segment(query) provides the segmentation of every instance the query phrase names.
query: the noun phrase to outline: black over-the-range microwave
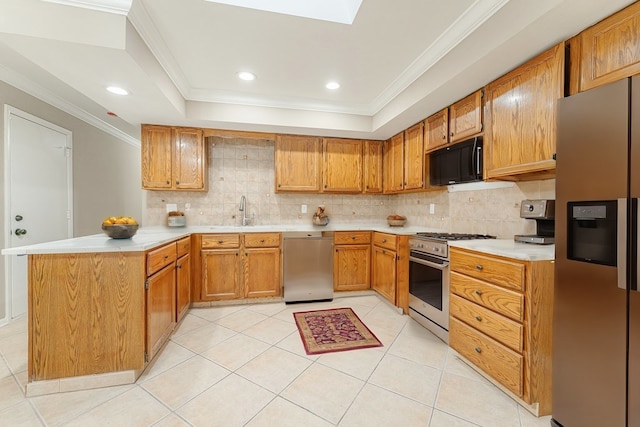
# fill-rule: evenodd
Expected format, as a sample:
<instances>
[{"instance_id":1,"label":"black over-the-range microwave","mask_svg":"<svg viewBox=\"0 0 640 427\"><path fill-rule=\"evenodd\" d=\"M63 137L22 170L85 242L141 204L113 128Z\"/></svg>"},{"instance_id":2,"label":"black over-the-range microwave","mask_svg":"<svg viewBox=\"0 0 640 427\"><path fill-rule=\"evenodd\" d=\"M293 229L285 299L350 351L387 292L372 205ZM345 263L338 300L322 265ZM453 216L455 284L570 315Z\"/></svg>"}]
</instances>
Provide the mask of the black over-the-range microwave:
<instances>
[{"instance_id":1,"label":"black over-the-range microwave","mask_svg":"<svg viewBox=\"0 0 640 427\"><path fill-rule=\"evenodd\" d=\"M470 182L482 181L483 159L482 147L483 145L482 137L479 136L430 153L430 171L429 175L431 185L440 186Z\"/></svg>"}]
</instances>

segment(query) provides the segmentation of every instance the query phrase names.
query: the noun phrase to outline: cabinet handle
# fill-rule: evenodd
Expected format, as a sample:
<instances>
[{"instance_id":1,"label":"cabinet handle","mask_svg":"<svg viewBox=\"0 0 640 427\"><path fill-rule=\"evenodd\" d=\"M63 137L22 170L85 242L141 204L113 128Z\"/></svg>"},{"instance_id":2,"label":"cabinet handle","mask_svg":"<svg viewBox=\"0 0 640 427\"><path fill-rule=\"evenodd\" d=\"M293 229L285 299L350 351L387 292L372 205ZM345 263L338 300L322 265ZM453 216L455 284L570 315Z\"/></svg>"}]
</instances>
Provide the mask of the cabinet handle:
<instances>
[{"instance_id":1,"label":"cabinet handle","mask_svg":"<svg viewBox=\"0 0 640 427\"><path fill-rule=\"evenodd\" d=\"M475 317L477 321L482 321L482 317L481 316L477 316Z\"/></svg>"},{"instance_id":2,"label":"cabinet handle","mask_svg":"<svg viewBox=\"0 0 640 427\"><path fill-rule=\"evenodd\" d=\"M480 290L476 290L475 293L480 296L482 295L482 291Z\"/></svg>"},{"instance_id":3,"label":"cabinet handle","mask_svg":"<svg viewBox=\"0 0 640 427\"><path fill-rule=\"evenodd\" d=\"M478 347L476 347L475 350L477 353L481 353L483 351Z\"/></svg>"},{"instance_id":4,"label":"cabinet handle","mask_svg":"<svg viewBox=\"0 0 640 427\"><path fill-rule=\"evenodd\" d=\"M483 266L481 265L476 265L476 269L479 271L482 271L483 270Z\"/></svg>"}]
</instances>

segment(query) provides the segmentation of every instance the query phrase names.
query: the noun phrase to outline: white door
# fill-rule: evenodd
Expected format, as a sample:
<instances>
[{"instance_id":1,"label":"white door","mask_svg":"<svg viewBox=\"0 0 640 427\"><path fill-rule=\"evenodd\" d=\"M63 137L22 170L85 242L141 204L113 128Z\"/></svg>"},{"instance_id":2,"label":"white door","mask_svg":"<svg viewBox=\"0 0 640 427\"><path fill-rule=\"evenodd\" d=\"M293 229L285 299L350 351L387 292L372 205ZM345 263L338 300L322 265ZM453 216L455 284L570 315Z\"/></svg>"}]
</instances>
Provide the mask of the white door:
<instances>
[{"instance_id":1,"label":"white door","mask_svg":"<svg viewBox=\"0 0 640 427\"><path fill-rule=\"evenodd\" d=\"M5 115L7 134L5 141L5 170L8 187L5 210L10 234L8 238L7 246L12 247L28 245L73 237L72 219L71 132L9 106L5 106ZM7 274L10 285L9 295L10 306L8 312L11 319L24 315L27 309L27 256L8 256Z\"/></svg>"}]
</instances>

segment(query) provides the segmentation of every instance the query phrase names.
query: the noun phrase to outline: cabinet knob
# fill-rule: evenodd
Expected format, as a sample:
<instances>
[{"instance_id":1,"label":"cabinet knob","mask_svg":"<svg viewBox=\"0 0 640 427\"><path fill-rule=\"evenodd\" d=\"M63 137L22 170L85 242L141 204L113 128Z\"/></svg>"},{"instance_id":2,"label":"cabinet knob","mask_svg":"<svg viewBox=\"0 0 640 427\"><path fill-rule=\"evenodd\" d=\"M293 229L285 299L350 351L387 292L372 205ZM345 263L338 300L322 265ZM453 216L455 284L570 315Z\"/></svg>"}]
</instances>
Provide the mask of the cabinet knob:
<instances>
[{"instance_id":1,"label":"cabinet knob","mask_svg":"<svg viewBox=\"0 0 640 427\"><path fill-rule=\"evenodd\" d=\"M170 256L166 255L165 254L164 259L168 259L169 257Z\"/></svg>"},{"instance_id":2,"label":"cabinet knob","mask_svg":"<svg viewBox=\"0 0 640 427\"><path fill-rule=\"evenodd\" d=\"M180 184L179 180L176 180L176 185L179 185Z\"/></svg>"},{"instance_id":3,"label":"cabinet knob","mask_svg":"<svg viewBox=\"0 0 640 427\"><path fill-rule=\"evenodd\" d=\"M475 350L477 353L481 353L483 351L478 347L476 347Z\"/></svg>"},{"instance_id":4,"label":"cabinet knob","mask_svg":"<svg viewBox=\"0 0 640 427\"><path fill-rule=\"evenodd\" d=\"M167 179L166 184L170 184L170 181L168 180Z\"/></svg>"},{"instance_id":5,"label":"cabinet knob","mask_svg":"<svg viewBox=\"0 0 640 427\"><path fill-rule=\"evenodd\" d=\"M453 137L454 136L454 132L450 132L450 136Z\"/></svg>"},{"instance_id":6,"label":"cabinet knob","mask_svg":"<svg viewBox=\"0 0 640 427\"><path fill-rule=\"evenodd\" d=\"M444 134L442 134L442 138L443 140L446 139L446 135Z\"/></svg>"},{"instance_id":7,"label":"cabinet knob","mask_svg":"<svg viewBox=\"0 0 640 427\"><path fill-rule=\"evenodd\" d=\"M388 240L384 239L383 238L382 243L386 243L387 241Z\"/></svg>"},{"instance_id":8,"label":"cabinet knob","mask_svg":"<svg viewBox=\"0 0 640 427\"><path fill-rule=\"evenodd\" d=\"M351 239L354 240L356 239L356 236L352 236Z\"/></svg>"},{"instance_id":9,"label":"cabinet knob","mask_svg":"<svg viewBox=\"0 0 640 427\"><path fill-rule=\"evenodd\" d=\"M481 316L477 316L475 317L477 321L482 321L482 317Z\"/></svg>"},{"instance_id":10,"label":"cabinet knob","mask_svg":"<svg viewBox=\"0 0 640 427\"><path fill-rule=\"evenodd\" d=\"M476 269L480 271L484 270L483 269L483 266L481 265L476 265Z\"/></svg>"},{"instance_id":11,"label":"cabinet knob","mask_svg":"<svg viewBox=\"0 0 640 427\"><path fill-rule=\"evenodd\" d=\"M223 242L223 240L218 240L217 242L218 244L222 244Z\"/></svg>"},{"instance_id":12,"label":"cabinet knob","mask_svg":"<svg viewBox=\"0 0 640 427\"><path fill-rule=\"evenodd\" d=\"M265 243L265 241L266 240L262 239L261 238L260 243Z\"/></svg>"},{"instance_id":13,"label":"cabinet knob","mask_svg":"<svg viewBox=\"0 0 640 427\"><path fill-rule=\"evenodd\" d=\"M482 295L482 291L480 290L476 290L475 293L480 296Z\"/></svg>"}]
</instances>

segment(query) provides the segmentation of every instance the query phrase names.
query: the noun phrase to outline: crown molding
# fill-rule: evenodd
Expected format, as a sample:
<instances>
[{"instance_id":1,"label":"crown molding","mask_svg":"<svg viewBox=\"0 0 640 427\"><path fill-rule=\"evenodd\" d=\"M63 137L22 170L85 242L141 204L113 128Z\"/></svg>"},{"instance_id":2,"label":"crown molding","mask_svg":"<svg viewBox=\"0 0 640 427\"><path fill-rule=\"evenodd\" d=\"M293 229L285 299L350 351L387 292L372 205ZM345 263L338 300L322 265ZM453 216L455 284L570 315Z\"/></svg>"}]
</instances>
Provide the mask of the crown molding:
<instances>
[{"instance_id":1,"label":"crown molding","mask_svg":"<svg viewBox=\"0 0 640 427\"><path fill-rule=\"evenodd\" d=\"M55 3L63 5L78 7L93 10L123 15L127 15L131 7L133 0L42 0L51 3Z\"/></svg>"}]
</instances>

